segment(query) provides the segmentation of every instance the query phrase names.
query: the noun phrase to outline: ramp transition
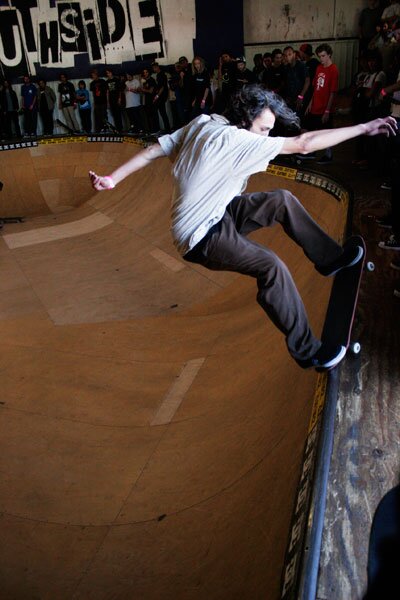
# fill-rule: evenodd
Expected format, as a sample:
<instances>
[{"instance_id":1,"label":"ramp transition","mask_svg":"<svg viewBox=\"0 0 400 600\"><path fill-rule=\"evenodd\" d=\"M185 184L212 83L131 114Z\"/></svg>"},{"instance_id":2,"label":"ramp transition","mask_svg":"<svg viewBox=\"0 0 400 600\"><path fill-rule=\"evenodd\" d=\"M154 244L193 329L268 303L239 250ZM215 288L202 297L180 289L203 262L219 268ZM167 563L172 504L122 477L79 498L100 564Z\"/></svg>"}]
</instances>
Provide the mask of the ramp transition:
<instances>
[{"instance_id":1,"label":"ramp transition","mask_svg":"<svg viewBox=\"0 0 400 600\"><path fill-rule=\"evenodd\" d=\"M89 168L104 174L138 150L134 144L76 140L0 152L2 216L25 215L25 223L5 226L0 244L1 483L1 588L5 597L75 599L246 599L279 597L281 573L316 382L316 373L301 371L288 355L283 339L257 304L255 281L230 273L214 273L179 259L169 235L170 163L163 159L134 175L110 192L94 193L88 182ZM300 251L278 226L252 236L273 248L287 263L300 290L316 333L321 329L332 282L320 277ZM339 240L343 232L348 208L327 191L271 174L260 174L250 179L249 190L284 187L294 192L320 224Z\"/></svg>"}]
</instances>

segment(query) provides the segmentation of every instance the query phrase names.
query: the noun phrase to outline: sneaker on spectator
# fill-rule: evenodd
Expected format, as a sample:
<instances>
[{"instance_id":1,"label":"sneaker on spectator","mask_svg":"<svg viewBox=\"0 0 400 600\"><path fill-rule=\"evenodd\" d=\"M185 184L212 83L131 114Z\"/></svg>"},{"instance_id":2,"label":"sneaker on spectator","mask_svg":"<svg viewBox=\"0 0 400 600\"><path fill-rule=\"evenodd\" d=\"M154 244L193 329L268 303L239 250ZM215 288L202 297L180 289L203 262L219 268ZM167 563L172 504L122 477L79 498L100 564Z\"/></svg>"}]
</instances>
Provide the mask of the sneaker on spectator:
<instances>
[{"instance_id":1,"label":"sneaker on spectator","mask_svg":"<svg viewBox=\"0 0 400 600\"><path fill-rule=\"evenodd\" d=\"M390 190L392 189L392 185L391 182L387 181L385 181L381 184L380 188L384 190Z\"/></svg>"},{"instance_id":2,"label":"sneaker on spectator","mask_svg":"<svg viewBox=\"0 0 400 600\"><path fill-rule=\"evenodd\" d=\"M399 240L392 234L387 240L379 242L378 246L383 249L393 250L400 251L400 240Z\"/></svg>"},{"instance_id":3,"label":"sneaker on spectator","mask_svg":"<svg viewBox=\"0 0 400 600\"><path fill-rule=\"evenodd\" d=\"M321 274L325 276L333 276L342 269L350 267L356 264L363 256L364 251L361 246L353 246L347 247L345 245L341 256L330 264L322 266L316 265L316 270Z\"/></svg>"},{"instance_id":4,"label":"sneaker on spectator","mask_svg":"<svg viewBox=\"0 0 400 600\"><path fill-rule=\"evenodd\" d=\"M346 355L346 347L341 345L333 347L328 344L322 344L318 351L309 359L299 359L296 361L301 368L305 369L313 367L319 370L323 369L328 370L333 368L339 364Z\"/></svg>"},{"instance_id":5,"label":"sneaker on spectator","mask_svg":"<svg viewBox=\"0 0 400 600\"><path fill-rule=\"evenodd\" d=\"M379 227L391 229L392 227L392 217L389 215L385 215L387 216L380 217L376 217L375 220Z\"/></svg>"},{"instance_id":6,"label":"sneaker on spectator","mask_svg":"<svg viewBox=\"0 0 400 600\"><path fill-rule=\"evenodd\" d=\"M390 262L390 266L391 268L396 270L400 270L400 260L398 257L397 259L395 258Z\"/></svg>"}]
</instances>

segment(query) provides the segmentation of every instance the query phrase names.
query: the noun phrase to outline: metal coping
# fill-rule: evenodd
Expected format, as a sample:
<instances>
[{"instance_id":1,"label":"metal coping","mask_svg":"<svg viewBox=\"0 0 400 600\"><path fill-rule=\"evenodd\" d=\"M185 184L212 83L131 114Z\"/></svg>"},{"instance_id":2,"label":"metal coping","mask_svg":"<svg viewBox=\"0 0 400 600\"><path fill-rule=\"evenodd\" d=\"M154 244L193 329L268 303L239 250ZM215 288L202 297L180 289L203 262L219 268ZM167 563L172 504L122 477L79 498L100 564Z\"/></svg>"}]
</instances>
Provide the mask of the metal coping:
<instances>
[{"instance_id":1,"label":"metal coping","mask_svg":"<svg viewBox=\"0 0 400 600\"><path fill-rule=\"evenodd\" d=\"M281 600L315 600L317 591L318 575L329 473L334 437L334 427L339 386L339 366L331 371L319 374L313 400L313 406L303 456L302 468L294 504L288 541L282 574ZM351 232L354 198L354 194L350 187L322 173L288 168L278 164L273 166L279 176L279 169L285 168L281 175L297 181L325 189L347 208L347 213L344 235L348 236Z\"/></svg>"},{"instance_id":2,"label":"metal coping","mask_svg":"<svg viewBox=\"0 0 400 600\"><path fill-rule=\"evenodd\" d=\"M0 143L0 151L7 151L38 147L39 145L64 144L89 142L127 143L144 147L148 144L148 140L127 135L111 134L106 134L102 133L83 135L56 135L48 137L41 137L41 136L19 140L11 140L7 142L4 141Z\"/></svg>"}]
</instances>

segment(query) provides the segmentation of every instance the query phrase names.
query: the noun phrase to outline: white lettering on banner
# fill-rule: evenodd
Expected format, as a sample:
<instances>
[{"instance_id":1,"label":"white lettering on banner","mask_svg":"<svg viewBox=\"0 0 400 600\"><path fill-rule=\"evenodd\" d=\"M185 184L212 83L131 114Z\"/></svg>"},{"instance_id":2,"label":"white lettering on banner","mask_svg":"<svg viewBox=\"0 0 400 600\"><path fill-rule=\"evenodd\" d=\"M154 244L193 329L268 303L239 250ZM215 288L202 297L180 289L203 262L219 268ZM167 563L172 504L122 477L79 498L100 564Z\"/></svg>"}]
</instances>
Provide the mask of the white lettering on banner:
<instances>
[{"instance_id":1,"label":"white lettering on banner","mask_svg":"<svg viewBox=\"0 0 400 600\"><path fill-rule=\"evenodd\" d=\"M0 62L5 66L10 67L14 67L18 66L21 62L22 58L22 43L20 33L18 26L14 25L12 28L12 35L14 40L14 44L10 47L7 43L5 44L7 48L7 53L5 50L4 44L2 36L0 36ZM15 49L13 56L9 56L8 53L11 49Z\"/></svg>"},{"instance_id":2,"label":"white lettering on banner","mask_svg":"<svg viewBox=\"0 0 400 600\"><path fill-rule=\"evenodd\" d=\"M27 71L35 75L37 65L50 68L65 68L75 66L77 54L86 54L90 63L101 63L118 64L125 61L142 60L150 57L164 58L166 49L161 15L160 0L79 0L70 2L59 0L8 0L7 6L0 0L0 62L5 68L15 69L17 76Z\"/></svg>"},{"instance_id":3,"label":"white lettering on banner","mask_svg":"<svg viewBox=\"0 0 400 600\"><path fill-rule=\"evenodd\" d=\"M72 21L78 17L78 13L73 8L68 10L64 10L61 15L61 23L65 29L69 30L74 36L68 36L64 33L61 34L62 39L67 42L71 43L72 40L77 40L80 34L79 30L73 22L71 23L68 19L69 16L72 16Z\"/></svg>"},{"instance_id":4,"label":"white lettering on banner","mask_svg":"<svg viewBox=\"0 0 400 600\"><path fill-rule=\"evenodd\" d=\"M147 42L146 44L144 37L148 31L157 29L157 24L154 15L150 16L142 16L140 9L140 2L134 2L131 7L132 13L132 25L135 49L138 54L157 53L163 52L162 51L161 41ZM161 30L161 22L160 24L160 32Z\"/></svg>"}]
</instances>

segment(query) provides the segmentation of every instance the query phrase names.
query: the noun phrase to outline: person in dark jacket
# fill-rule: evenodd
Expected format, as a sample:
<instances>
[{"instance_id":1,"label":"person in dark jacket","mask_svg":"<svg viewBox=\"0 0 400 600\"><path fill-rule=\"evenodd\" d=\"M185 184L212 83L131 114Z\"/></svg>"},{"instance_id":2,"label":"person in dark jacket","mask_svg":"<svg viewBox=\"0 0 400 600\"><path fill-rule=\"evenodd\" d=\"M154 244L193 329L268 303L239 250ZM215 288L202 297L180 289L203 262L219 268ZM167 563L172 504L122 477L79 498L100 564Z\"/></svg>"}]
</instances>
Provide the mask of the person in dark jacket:
<instances>
[{"instance_id":1,"label":"person in dark jacket","mask_svg":"<svg viewBox=\"0 0 400 600\"><path fill-rule=\"evenodd\" d=\"M281 96L285 86L285 77L286 75L285 66L283 63L283 54L280 49L276 49L272 52L271 57L272 61L270 67L266 68L263 74L262 79L262 83L268 90L273 91Z\"/></svg>"},{"instance_id":2,"label":"person in dark jacket","mask_svg":"<svg viewBox=\"0 0 400 600\"><path fill-rule=\"evenodd\" d=\"M189 122L191 118L192 108L191 104L192 100L192 71L188 59L184 56L179 57L179 63L180 69L179 73L180 77L179 92L179 99L183 107L184 117L184 122L185 124Z\"/></svg>"},{"instance_id":3,"label":"person in dark jacket","mask_svg":"<svg viewBox=\"0 0 400 600\"><path fill-rule=\"evenodd\" d=\"M192 62L192 118L193 118L201 114L209 114L211 106L213 102L211 88L210 77L206 69L204 59L198 56L195 56Z\"/></svg>"},{"instance_id":4,"label":"person in dark jacket","mask_svg":"<svg viewBox=\"0 0 400 600\"><path fill-rule=\"evenodd\" d=\"M32 83L29 75L25 75L23 78L24 83L21 87L22 106L24 117L23 122L24 132L24 136L29 137L36 136L37 122L37 87Z\"/></svg>"},{"instance_id":5,"label":"person in dark jacket","mask_svg":"<svg viewBox=\"0 0 400 600\"><path fill-rule=\"evenodd\" d=\"M112 117L114 121L114 125L118 132L122 132L123 128L122 121L122 97L124 94L125 84L122 86L120 78L114 75L112 69L107 68L105 72L106 76L106 80L108 104Z\"/></svg>"},{"instance_id":6,"label":"person in dark jacket","mask_svg":"<svg viewBox=\"0 0 400 600\"><path fill-rule=\"evenodd\" d=\"M80 126L75 116L75 112L77 105L76 100L75 89L72 83L68 79L65 73L60 73L60 83L58 87L59 99L59 109L61 110L67 126L75 132L80 132Z\"/></svg>"},{"instance_id":7,"label":"person in dark jacket","mask_svg":"<svg viewBox=\"0 0 400 600\"><path fill-rule=\"evenodd\" d=\"M231 51L226 50L221 53L219 58L218 75L218 83L219 87L215 104L215 113L222 114L229 102L231 96L235 90L236 80L236 62L234 59Z\"/></svg>"},{"instance_id":8,"label":"person in dark jacket","mask_svg":"<svg viewBox=\"0 0 400 600\"><path fill-rule=\"evenodd\" d=\"M142 87L140 88L144 98L145 129L146 133L155 133L160 131L158 113L154 99L156 94L157 86L156 82L150 73L148 69L143 69L142 74Z\"/></svg>"},{"instance_id":9,"label":"person in dark jacket","mask_svg":"<svg viewBox=\"0 0 400 600\"><path fill-rule=\"evenodd\" d=\"M237 58L236 63L236 79L235 83L236 85L236 89L241 89L245 85L249 84L256 83L257 79L255 73L251 71L247 68L246 64L246 60L244 56Z\"/></svg>"},{"instance_id":10,"label":"person in dark jacket","mask_svg":"<svg viewBox=\"0 0 400 600\"><path fill-rule=\"evenodd\" d=\"M7 79L3 83L3 88L1 92L1 98L0 102L2 113L2 120L4 124L4 130L7 137L10 140L13 136L13 125L15 132L15 136L20 139L21 135L21 131L19 123L19 117L18 112L19 108L19 104L16 92L13 89L11 84Z\"/></svg>"},{"instance_id":11,"label":"person in dark jacket","mask_svg":"<svg viewBox=\"0 0 400 600\"><path fill-rule=\"evenodd\" d=\"M92 80L90 84L90 90L93 96L94 116L94 130L97 134L102 131L105 125L105 121L107 120L107 95L108 89L104 79L100 78L97 70L93 69L90 74Z\"/></svg>"},{"instance_id":12,"label":"person in dark jacket","mask_svg":"<svg viewBox=\"0 0 400 600\"><path fill-rule=\"evenodd\" d=\"M39 79L39 89L38 98L39 114L41 118L43 127L43 135L53 135L54 128L53 115L54 108L56 101L56 97L55 93L51 87L49 87L44 79Z\"/></svg>"},{"instance_id":13,"label":"person in dark jacket","mask_svg":"<svg viewBox=\"0 0 400 600\"><path fill-rule=\"evenodd\" d=\"M153 100L156 108L159 112L162 118L164 126L164 130L168 133L172 132L171 131L170 125L166 110L166 103L168 99L168 94L169 90L167 77L164 71L162 71L160 66L156 61L152 65L152 69L156 76L156 93Z\"/></svg>"}]
</instances>

